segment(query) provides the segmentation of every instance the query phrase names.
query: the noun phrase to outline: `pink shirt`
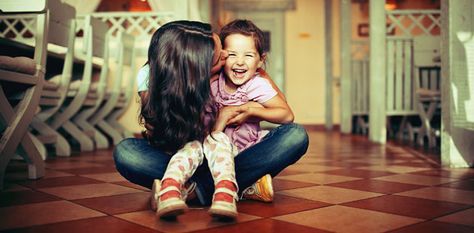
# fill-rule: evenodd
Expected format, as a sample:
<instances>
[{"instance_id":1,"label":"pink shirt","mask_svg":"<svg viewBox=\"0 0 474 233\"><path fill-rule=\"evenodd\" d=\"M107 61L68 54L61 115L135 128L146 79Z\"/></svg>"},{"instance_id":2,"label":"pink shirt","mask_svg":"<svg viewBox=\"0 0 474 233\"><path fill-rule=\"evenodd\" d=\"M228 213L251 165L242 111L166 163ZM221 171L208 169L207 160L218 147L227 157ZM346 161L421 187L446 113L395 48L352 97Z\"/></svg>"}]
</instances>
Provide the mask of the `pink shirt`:
<instances>
[{"instance_id":1,"label":"pink shirt","mask_svg":"<svg viewBox=\"0 0 474 233\"><path fill-rule=\"evenodd\" d=\"M244 84L238 87L234 93L228 93L225 89L225 78L222 72L218 79L211 83L211 92L215 101L218 110L224 106L239 106L251 101L257 102L262 104L274 97L277 93L266 79L258 75L258 73L251 79ZM259 122L246 122L237 126L227 126L224 132L232 141L237 148L241 151L256 143L269 132L260 129Z\"/></svg>"}]
</instances>

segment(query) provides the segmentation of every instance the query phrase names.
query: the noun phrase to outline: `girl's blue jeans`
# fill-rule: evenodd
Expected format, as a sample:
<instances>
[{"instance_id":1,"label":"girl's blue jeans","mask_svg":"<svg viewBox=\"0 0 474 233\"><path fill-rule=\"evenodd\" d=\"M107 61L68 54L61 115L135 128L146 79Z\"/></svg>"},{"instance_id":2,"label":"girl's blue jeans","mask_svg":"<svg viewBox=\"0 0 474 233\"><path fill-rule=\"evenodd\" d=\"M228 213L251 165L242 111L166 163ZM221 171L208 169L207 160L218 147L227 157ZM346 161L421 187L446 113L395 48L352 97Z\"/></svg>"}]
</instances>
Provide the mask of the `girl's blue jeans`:
<instances>
[{"instance_id":1,"label":"girl's blue jeans","mask_svg":"<svg viewBox=\"0 0 474 233\"><path fill-rule=\"evenodd\" d=\"M273 129L258 143L239 153L235 160L236 175L238 186L243 190L254 183L264 175L269 174L274 177L285 168L299 160L305 154L308 147L308 136L304 128L299 125L293 123L291 124L285 124ZM146 139L128 138L120 142L116 147L113 153L114 158L117 169L121 175L131 182L149 188L151 188L154 179L161 179L163 176L171 156L150 145ZM214 182L207 165L207 161L204 161L189 181L197 183L196 192L200 203L204 205L210 205L212 201L212 197L214 190Z\"/></svg>"}]
</instances>

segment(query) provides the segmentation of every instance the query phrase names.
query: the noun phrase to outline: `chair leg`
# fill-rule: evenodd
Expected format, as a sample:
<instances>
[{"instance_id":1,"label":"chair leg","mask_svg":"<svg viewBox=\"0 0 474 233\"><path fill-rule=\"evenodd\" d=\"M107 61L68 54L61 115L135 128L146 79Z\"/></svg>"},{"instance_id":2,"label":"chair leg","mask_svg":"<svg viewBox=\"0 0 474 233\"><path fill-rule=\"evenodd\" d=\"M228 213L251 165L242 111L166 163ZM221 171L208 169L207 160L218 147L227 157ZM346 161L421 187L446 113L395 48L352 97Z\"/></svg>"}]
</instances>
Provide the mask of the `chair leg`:
<instances>
[{"instance_id":1,"label":"chair leg","mask_svg":"<svg viewBox=\"0 0 474 233\"><path fill-rule=\"evenodd\" d=\"M98 122L97 126L101 129L108 135L112 138L113 144L116 145L123 139L122 135L105 121L103 120L102 120Z\"/></svg>"},{"instance_id":2,"label":"chair leg","mask_svg":"<svg viewBox=\"0 0 474 233\"><path fill-rule=\"evenodd\" d=\"M74 118L74 123L82 129L84 131L89 132L91 133L85 133L89 136L92 137L95 143L97 149L104 149L109 147L109 143L108 140L105 135L90 124L83 119L81 118Z\"/></svg>"},{"instance_id":3,"label":"chair leg","mask_svg":"<svg viewBox=\"0 0 474 233\"><path fill-rule=\"evenodd\" d=\"M26 147L27 163L28 163L29 171L32 175L30 177L38 178L44 176L44 162L36 148L27 146L34 144L28 134L28 127L33 117L39 102L39 96L43 85L38 85L31 87L26 91L23 100L15 107L16 111L13 110L5 94L1 85L0 86L0 116L7 125L6 130L2 133L0 147L0 189L3 189L3 185L6 168L9 162L14 155L17 148L20 144Z\"/></svg>"},{"instance_id":4,"label":"chair leg","mask_svg":"<svg viewBox=\"0 0 474 233\"><path fill-rule=\"evenodd\" d=\"M80 151L82 152L93 151L94 149L94 142L75 125L68 120L69 121L64 122L62 126L69 134L79 142L80 146Z\"/></svg>"}]
</instances>

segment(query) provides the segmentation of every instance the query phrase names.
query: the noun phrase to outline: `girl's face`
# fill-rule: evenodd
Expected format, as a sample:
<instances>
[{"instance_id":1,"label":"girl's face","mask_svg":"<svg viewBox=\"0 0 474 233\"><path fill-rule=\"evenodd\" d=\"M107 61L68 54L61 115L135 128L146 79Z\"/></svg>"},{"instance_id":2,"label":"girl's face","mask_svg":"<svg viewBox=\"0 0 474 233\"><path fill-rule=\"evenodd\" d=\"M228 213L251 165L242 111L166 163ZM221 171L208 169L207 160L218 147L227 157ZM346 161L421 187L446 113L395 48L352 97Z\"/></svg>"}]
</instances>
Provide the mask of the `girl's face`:
<instances>
[{"instance_id":1,"label":"girl's face","mask_svg":"<svg viewBox=\"0 0 474 233\"><path fill-rule=\"evenodd\" d=\"M263 63L263 61L259 54L257 50L253 39L251 36L247 36L240 34L231 34L225 38L224 44L224 48L228 53L229 55L225 63L224 70L228 81L232 83L235 88L245 83L253 77L257 69L261 67Z\"/></svg>"}]
</instances>

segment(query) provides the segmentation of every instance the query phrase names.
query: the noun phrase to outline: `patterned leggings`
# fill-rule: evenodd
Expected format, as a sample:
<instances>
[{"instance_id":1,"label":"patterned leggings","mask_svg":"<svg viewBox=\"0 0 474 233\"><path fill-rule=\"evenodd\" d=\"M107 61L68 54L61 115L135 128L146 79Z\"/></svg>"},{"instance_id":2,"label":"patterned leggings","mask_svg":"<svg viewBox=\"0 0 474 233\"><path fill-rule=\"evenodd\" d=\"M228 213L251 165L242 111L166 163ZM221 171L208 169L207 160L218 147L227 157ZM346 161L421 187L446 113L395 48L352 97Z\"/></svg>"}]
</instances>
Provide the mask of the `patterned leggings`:
<instances>
[{"instance_id":1,"label":"patterned leggings","mask_svg":"<svg viewBox=\"0 0 474 233\"><path fill-rule=\"evenodd\" d=\"M196 170L202 163L205 155L208 162L208 166L213 177L214 185L224 180L234 183L238 191L238 186L236 181L235 174L234 158L238 152L236 147L231 142L227 135L221 132L216 132L206 137L203 143L196 141L189 142L171 158L162 180L169 179L173 179L183 186L186 181L193 175Z\"/></svg>"}]
</instances>

